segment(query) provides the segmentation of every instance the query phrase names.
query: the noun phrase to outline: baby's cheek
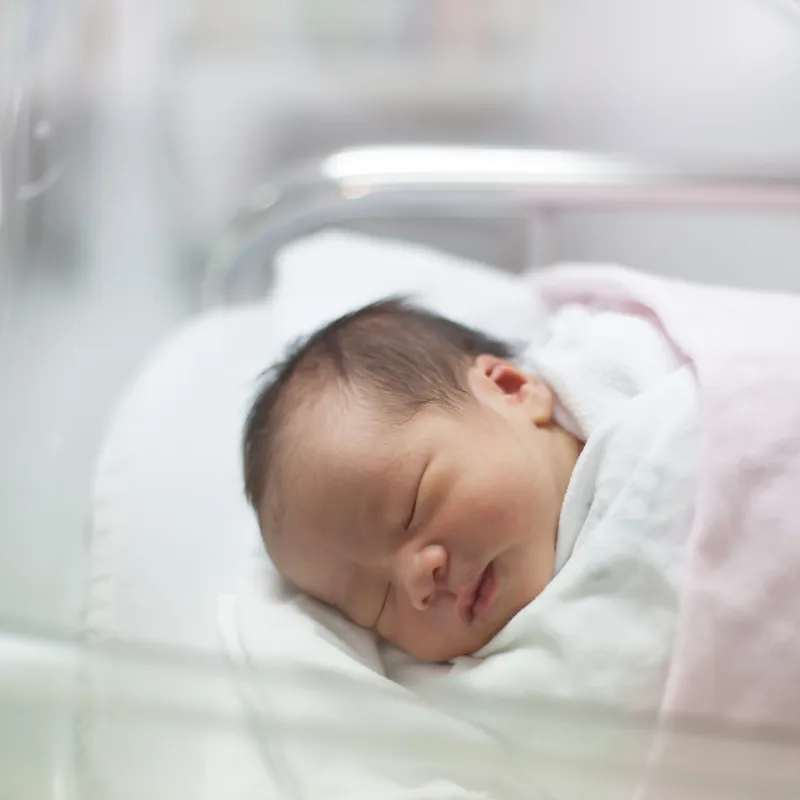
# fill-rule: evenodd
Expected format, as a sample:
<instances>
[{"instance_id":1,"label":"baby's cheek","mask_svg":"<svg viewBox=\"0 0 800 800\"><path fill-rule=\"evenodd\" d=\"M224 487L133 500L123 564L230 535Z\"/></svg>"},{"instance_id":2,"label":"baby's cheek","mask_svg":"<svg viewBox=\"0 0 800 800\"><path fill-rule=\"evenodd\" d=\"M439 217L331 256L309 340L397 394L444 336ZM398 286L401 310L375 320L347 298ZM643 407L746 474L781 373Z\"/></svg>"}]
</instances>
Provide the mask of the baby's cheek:
<instances>
[{"instance_id":1,"label":"baby's cheek","mask_svg":"<svg viewBox=\"0 0 800 800\"><path fill-rule=\"evenodd\" d=\"M376 628L377 633L382 637L403 649L401 641L406 639L416 631L424 626L424 612L418 610L412 605L406 592L401 588L394 588Z\"/></svg>"},{"instance_id":2,"label":"baby's cheek","mask_svg":"<svg viewBox=\"0 0 800 800\"><path fill-rule=\"evenodd\" d=\"M463 529L471 531L471 536L479 540L491 537L493 539L505 533L512 537L520 516L529 512L532 498L526 493L512 480L504 480L502 475L494 475L480 488L467 496L463 509Z\"/></svg>"}]
</instances>

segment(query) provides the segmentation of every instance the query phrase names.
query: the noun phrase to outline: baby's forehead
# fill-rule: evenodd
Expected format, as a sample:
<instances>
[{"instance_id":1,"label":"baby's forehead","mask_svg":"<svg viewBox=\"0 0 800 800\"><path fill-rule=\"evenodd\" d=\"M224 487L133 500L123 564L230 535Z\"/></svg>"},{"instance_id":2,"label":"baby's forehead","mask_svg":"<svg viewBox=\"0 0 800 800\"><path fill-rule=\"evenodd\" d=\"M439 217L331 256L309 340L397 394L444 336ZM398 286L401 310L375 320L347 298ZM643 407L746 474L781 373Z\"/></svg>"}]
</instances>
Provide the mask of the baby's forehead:
<instances>
[{"instance_id":1,"label":"baby's forehead","mask_svg":"<svg viewBox=\"0 0 800 800\"><path fill-rule=\"evenodd\" d=\"M387 424L376 410L367 403L350 399L334 392L299 405L290 412L280 449L278 469L281 473L282 504L309 511L315 510L319 504L340 504L366 492L375 484L390 478L398 459L408 450L399 431Z\"/></svg>"},{"instance_id":2,"label":"baby's forehead","mask_svg":"<svg viewBox=\"0 0 800 800\"><path fill-rule=\"evenodd\" d=\"M316 390L310 395L299 396L289 401L285 410L284 436L289 446L288 458L291 454L341 460L355 459L359 461L376 450L376 445L391 445L398 437L393 410L390 403L384 402L373 393L356 388L339 386L335 381Z\"/></svg>"}]
</instances>

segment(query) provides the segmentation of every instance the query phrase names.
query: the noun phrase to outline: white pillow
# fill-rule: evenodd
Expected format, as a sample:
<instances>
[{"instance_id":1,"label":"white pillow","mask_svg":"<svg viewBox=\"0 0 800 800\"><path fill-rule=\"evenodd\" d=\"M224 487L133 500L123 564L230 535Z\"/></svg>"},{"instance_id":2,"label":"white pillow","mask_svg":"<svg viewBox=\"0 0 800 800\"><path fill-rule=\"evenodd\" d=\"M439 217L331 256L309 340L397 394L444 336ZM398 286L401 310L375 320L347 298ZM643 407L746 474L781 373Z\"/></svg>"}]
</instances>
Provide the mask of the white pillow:
<instances>
[{"instance_id":1,"label":"white pillow","mask_svg":"<svg viewBox=\"0 0 800 800\"><path fill-rule=\"evenodd\" d=\"M536 314L533 294L526 286L521 276L495 269L422 246L329 230L293 244L282 251L277 260L275 289L272 293L280 334L290 340L308 333L346 312L391 295L406 295L429 308L464 324L479 328L500 338L527 342L541 331L540 321L544 313Z\"/></svg>"},{"instance_id":2,"label":"white pillow","mask_svg":"<svg viewBox=\"0 0 800 800\"><path fill-rule=\"evenodd\" d=\"M504 338L528 342L540 330L531 299L521 277L503 273L425 248L340 232L324 232L289 246L279 255L275 288L264 303L212 312L187 325L157 351L125 397L115 417L97 463L89 550L88 628L99 636L212 649L219 647L215 618L217 597L234 590L261 544L255 520L242 495L240 447L242 425L261 372L283 354L288 342L344 312L390 294L409 293L440 312Z\"/></svg>"}]
</instances>

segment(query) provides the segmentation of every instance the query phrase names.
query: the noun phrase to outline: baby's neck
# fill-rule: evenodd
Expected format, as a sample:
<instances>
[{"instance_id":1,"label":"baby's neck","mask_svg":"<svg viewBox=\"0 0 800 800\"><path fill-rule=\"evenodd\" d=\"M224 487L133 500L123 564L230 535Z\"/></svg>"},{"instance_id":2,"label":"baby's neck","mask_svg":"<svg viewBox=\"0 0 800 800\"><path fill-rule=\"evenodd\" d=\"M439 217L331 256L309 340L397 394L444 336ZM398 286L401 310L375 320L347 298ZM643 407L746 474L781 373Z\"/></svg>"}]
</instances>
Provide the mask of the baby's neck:
<instances>
[{"instance_id":1,"label":"baby's neck","mask_svg":"<svg viewBox=\"0 0 800 800\"><path fill-rule=\"evenodd\" d=\"M551 458L559 483L559 490L562 497L566 494L567 488L578 459L585 444L556 423L552 423L549 427Z\"/></svg>"}]
</instances>

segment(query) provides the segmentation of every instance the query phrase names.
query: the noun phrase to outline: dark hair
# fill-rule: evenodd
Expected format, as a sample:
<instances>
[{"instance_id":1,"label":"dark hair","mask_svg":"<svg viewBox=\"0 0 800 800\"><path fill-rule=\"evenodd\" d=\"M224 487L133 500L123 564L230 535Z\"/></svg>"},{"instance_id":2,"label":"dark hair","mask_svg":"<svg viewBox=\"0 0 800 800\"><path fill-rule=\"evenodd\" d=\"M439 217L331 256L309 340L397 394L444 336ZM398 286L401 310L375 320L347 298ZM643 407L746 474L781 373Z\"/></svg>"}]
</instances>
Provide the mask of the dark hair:
<instances>
[{"instance_id":1,"label":"dark hair","mask_svg":"<svg viewBox=\"0 0 800 800\"><path fill-rule=\"evenodd\" d=\"M319 397L319 392L299 392L298 387L309 388L309 381L321 386L332 380L346 387L359 386L370 390L392 410L414 413L427 404L435 403L455 407L466 402L470 395L466 380L467 366L477 355L486 354L509 359L514 355L508 344L418 307L403 299L393 298L371 304L337 319L319 330L291 350L286 359L269 370L250 410L244 429L243 451L245 494L257 513L273 472L272 466L286 419L304 403L304 397Z\"/></svg>"}]
</instances>

